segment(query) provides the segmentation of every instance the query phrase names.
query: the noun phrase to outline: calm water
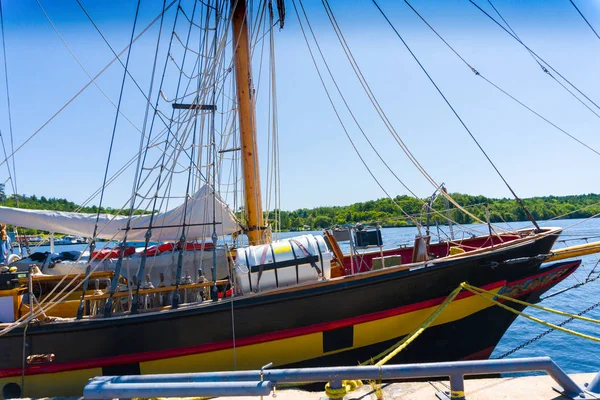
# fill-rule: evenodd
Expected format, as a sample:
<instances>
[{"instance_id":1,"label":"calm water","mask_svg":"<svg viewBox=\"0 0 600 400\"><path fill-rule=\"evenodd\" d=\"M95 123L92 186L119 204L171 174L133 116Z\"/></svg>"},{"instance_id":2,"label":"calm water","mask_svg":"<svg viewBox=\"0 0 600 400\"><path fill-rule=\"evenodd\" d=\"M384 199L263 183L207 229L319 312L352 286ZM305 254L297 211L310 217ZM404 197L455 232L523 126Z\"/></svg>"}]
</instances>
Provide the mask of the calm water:
<instances>
[{"instance_id":1,"label":"calm water","mask_svg":"<svg viewBox=\"0 0 600 400\"><path fill-rule=\"evenodd\" d=\"M600 370L600 357L595 356L600 349L600 343L572 336L561 332L555 331L540 339L509 356L511 358L521 357L550 356L564 370L569 373L586 372L596 372ZM572 313L577 313L600 301L600 278L599 280L542 301L541 305ZM571 220L541 221L540 226L558 226L566 228L555 247L557 248L569 245L581 244L586 242L571 240L585 236L591 241L600 241L600 219L587 221ZM496 358L531 338L547 330L547 328L519 316L503 337L492 357ZM582 265L576 272L547 293L551 293L583 281L600 261L597 255L582 257ZM406 243L410 244L417 232L416 228L384 228L382 232L385 247L391 247ZM600 337L600 326L580 321L574 321L565 326L570 329ZM558 323L567 318L552 315L529 308L526 312L549 322ZM467 230L477 234L487 234L487 227L480 225L466 225ZM73 245L69 246L56 246L56 251L71 250L83 250L86 245ZM600 306L585 315L591 318L600 319ZM503 226L517 229L531 226L527 223L512 223ZM298 231L277 234L278 239L299 235ZM455 229L455 237L460 238L464 233ZM47 251L49 247L40 247L39 251ZM320 234L320 230L309 233ZM567 240L566 244L561 240ZM347 247L342 249L347 251Z\"/></svg>"}]
</instances>

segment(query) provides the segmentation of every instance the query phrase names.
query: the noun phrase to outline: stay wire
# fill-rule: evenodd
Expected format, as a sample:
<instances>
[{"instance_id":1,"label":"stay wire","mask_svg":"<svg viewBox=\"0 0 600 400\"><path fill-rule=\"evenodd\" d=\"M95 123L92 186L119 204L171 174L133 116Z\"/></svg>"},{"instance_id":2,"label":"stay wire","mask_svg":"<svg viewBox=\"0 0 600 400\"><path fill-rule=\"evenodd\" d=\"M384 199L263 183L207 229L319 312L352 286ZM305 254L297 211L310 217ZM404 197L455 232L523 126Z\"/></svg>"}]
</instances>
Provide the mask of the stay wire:
<instances>
[{"instance_id":1,"label":"stay wire","mask_svg":"<svg viewBox=\"0 0 600 400\"><path fill-rule=\"evenodd\" d=\"M600 36L587 19L579 9L573 1L574 0L569 0L570 2L577 11L582 18L583 18L586 23L594 33L599 40L600 38Z\"/></svg>"},{"instance_id":2,"label":"stay wire","mask_svg":"<svg viewBox=\"0 0 600 400\"><path fill-rule=\"evenodd\" d=\"M18 197L13 180L10 165L11 164L7 163L7 169L9 178L7 179L10 181L13 192L16 196L18 202ZM3 152L5 159L7 159L7 155L5 143L4 138L2 134L2 131L0 129L0 142L2 146ZM4 185L6 184L1 184Z\"/></svg>"},{"instance_id":3,"label":"stay wire","mask_svg":"<svg viewBox=\"0 0 600 400\"><path fill-rule=\"evenodd\" d=\"M92 254L95 249L95 243L105 190L105 186L108 174L114 142L120 111L128 69L132 46L138 19L141 0L138 0L135 14L134 21L127 54L118 102L111 138L104 176L103 181L103 185L99 200L98 211L91 241L89 246L90 248L90 254ZM83 309L84 301L89 279L88 278L90 272L92 259L90 257L86 270L86 276L83 283L79 307L77 313L77 319L81 319L83 316ZM116 276L115 279L118 280L120 276Z\"/></svg>"},{"instance_id":4,"label":"stay wire","mask_svg":"<svg viewBox=\"0 0 600 400\"><path fill-rule=\"evenodd\" d=\"M2 42L4 66L5 78L6 94L8 113L9 131L10 135L11 151L14 155L14 140L12 122L11 104L10 97L7 60L5 39L5 35L3 13L3 9L1 0L0 1L0 25L2 37ZM14 194L17 195L16 199L18 207L18 195L15 160L15 157L12 157L12 161L13 165L12 170L12 177L9 167L9 177L11 177L11 184ZM6 151L4 150L5 156L6 160ZM3 148L4 148L4 141L2 144Z\"/></svg>"},{"instance_id":5,"label":"stay wire","mask_svg":"<svg viewBox=\"0 0 600 400\"><path fill-rule=\"evenodd\" d=\"M22 149L26 144L38 134L63 111L74 101L108 69L118 58L123 53L129 49L129 44L119 52L117 57L114 58L109 62L91 79L66 102L45 122L38 128L22 143L8 157L14 157L16 153ZM134 38L134 43L154 25L162 15L158 15ZM165 12L174 4L178 0L173 0L166 9ZM8 158L6 158L0 162L0 166L8 162Z\"/></svg>"},{"instance_id":6,"label":"stay wire","mask_svg":"<svg viewBox=\"0 0 600 400\"><path fill-rule=\"evenodd\" d=\"M332 98L326 86L311 49L307 38L297 9L296 8L295 1L292 1L303 34L310 54L324 89L338 119L347 137L359 158L369 173L380 188L401 211L405 216L412 220L418 226L418 222L411 217L393 198L387 191L376 177L374 173L369 167L352 139L335 106ZM336 88L354 121L357 125L359 129L367 139L378 156L379 154L368 139L362 128L354 116L341 92L325 59L309 22L303 5L302 0L298 0L307 23L308 28L315 41L318 50L323 60L325 66ZM380 156L380 158L387 167L387 165Z\"/></svg>"},{"instance_id":7,"label":"stay wire","mask_svg":"<svg viewBox=\"0 0 600 400\"><path fill-rule=\"evenodd\" d=\"M477 76L481 78L498 90L541 119L549 124L569 137L600 156L600 152L580 140L555 124L522 102L487 78L465 60L433 27L409 2L408 0L404 0L405 2L412 10L432 31L468 68Z\"/></svg>"},{"instance_id":8,"label":"stay wire","mask_svg":"<svg viewBox=\"0 0 600 400\"><path fill-rule=\"evenodd\" d=\"M145 134L148 122L150 109L151 105L150 100L152 96L158 59L158 55L162 34L164 18L164 10L166 6L166 0L163 0L163 11L158 33L149 87L142 129L140 137L137 161L132 188L131 199L129 213L123 241L126 242L127 235L129 231L132 217L134 213L136 196L140 188L141 174L140 166L142 161L142 152L144 148L144 144ZM143 277L147 255L148 245L151 236L152 228L152 222L154 215L153 211L150 218L149 225L145 238L145 245L137 275L137 281L135 294L132 301L132 312L137 310L139 295L139 290ZM120 252L119 263L122 263L124 252ZM148 151L148 147L146 147L144 153L143 158L145 161ZM149 143L150 137L147 138Z\"/></svg>"},{"instance_id":9,"label":"stay wire","mask_svg":"<svg viewBox=\"0 0 600 400\"><path fill-rule=\"evenodd\" d=\"M515 199L526 214L529 219L538 231L541 230L533 217L524 205L521 199L517 195L480 144L459 115L427 71L394 26L375 0L372 0L375 5L385 19L417 63L441 96L456 117L480 150L492 166L512 194Z\"/></svg>"},{"instance_id":10,"label":"stay wire","mask_svg":"<svg viewBox=\"0 0 600 400\"><path fill-rule=\"evenodd\" d=\"M559 72L554 68L540 56L529 47L515 34L511 33L508 29L501 24L487 12L484 10L476 3L472 0L468 0L472 4L491 20L525 48L528 51L544 64L541 66L543 71L551 76L555 80L560 83L552 74L550 74L546 66L560 77L579 93L583 96L592 104L597 108L600 109L600 106L576 86L572 83Z\"/></svg>"},{"instance_id":11,"label":"stay wire","mask_svg":"<svg viewBox=\"0 0 600 400\"><path fill-rule=\"evenodd\" d=\"M376 111L384 124L401 149L415 167L437 190L441 190L441 186L433 179L413 154L397 132L376 98L358 65L343 35L331 8L327 0L322 1L325 6L326 11L334 28L346 55L360 83ZM468 215L475 221L485 223L480 219L466 210L459 204L446 192L442 192L443 196L460 210Z\"/></svg>"},{"instance_id":12,"label":"stay wire","mask_svg":"<svg viewBox=\"0 0 600 400\"><path fill-rule=\"evenodd\" d=\"M542 70L545 73L557 83L575 99L600 119L600 115L595 111L562 82L557 79L538 59L537 56L531 49L527 48L527 50L532 59L535 61ZM517 40L522 43L522 40L516 32L499 11L494 5L491 0L487 0L490 5L506 26L512 33Z\"/></svg>"},{"instance_id":13,"label":"stay wire","mask_svg":"<svg viewBox=\"0 0 600 400\"><path fill-rule=\"evenodd\" d=\"M358 149L348 132L346 127L342 120L340 115L335 106L332 98L325 84L324 79L319 69L315 58L311 49L309 45L308 37L307 37L298 11L296 5L295 0L292 0L292 3L299 22L302 33L307 44L308 48L310 54L317 71L318 75L331 105L350 143L359 158L371 176L380 188L387 196L391 198L391 196L385 189L379 181L362 156L358 150Z\"/></svg>"},{"instance_id":14,"label":"stay wire","mask_svg":"<svg viewBox=\"0 0 600 400\"><path fill-rule=\"evenodd\" d=\"M170 126L162 117L158 112L158 109L153 106L150 99L134 77L128 69L126 65L124 65L121 59L117 54L104 35L85 8L81 3L80 0L76 0L78 4L87 17L104 41L117 60L125 70L125 72L129 77L142 95L146 101L147 105L150 105L155 113L161 121L166 127ZM191 156L184 150L184 154L189 157ZM161 14L161 19L165 12L166 12L166 8Z\"/></svg>"}]
</instances>

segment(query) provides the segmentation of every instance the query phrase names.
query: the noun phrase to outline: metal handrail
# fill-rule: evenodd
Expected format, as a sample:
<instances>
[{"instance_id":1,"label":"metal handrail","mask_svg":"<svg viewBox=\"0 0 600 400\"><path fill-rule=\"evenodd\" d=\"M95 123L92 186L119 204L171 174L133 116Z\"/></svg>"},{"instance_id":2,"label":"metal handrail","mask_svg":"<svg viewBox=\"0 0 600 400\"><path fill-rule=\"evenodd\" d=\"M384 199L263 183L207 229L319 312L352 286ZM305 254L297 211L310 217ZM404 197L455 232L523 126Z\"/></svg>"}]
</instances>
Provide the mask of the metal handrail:
<instances>
[{"instance_id":1,"label":"metal handrail","mask_svg":"<svg viewBox=\"0 0 600 400\"><path fill-rule=\"evenodd\" d=\"M567 397L580 399L595 398L599 396L590 391L600 385L589 385L587 390L582 388L576 383L549 357L532 358L466 361L432 363L374 366L336 367L260 370L154 375L116 376L94 377L86 387L85 398L102 399L114 398L114 392L97 391L88 393L88 387L105 388L117 388L122 385L142 385L146 387L152 386L156 389L151 395L145 392L143 396L137 393L130 392L131 397L164 397L165 393L160 391L162 386L189 383L235 383L232 387L253 381L268 381L275 385L283 383L295 383L330 382L330 388L342 387L342 380L366 380L385 381L403 379L441 377L449 377L453 400L464 398L464 375L482 375L498 373L517 372L546 371L561 387L560 392ZM209 395L204 392L196 392L196 396ZM177 392L169 392L170 395L183 396ZM593 381L600 381L599 377Z\"/></svg>"}]
</instances>

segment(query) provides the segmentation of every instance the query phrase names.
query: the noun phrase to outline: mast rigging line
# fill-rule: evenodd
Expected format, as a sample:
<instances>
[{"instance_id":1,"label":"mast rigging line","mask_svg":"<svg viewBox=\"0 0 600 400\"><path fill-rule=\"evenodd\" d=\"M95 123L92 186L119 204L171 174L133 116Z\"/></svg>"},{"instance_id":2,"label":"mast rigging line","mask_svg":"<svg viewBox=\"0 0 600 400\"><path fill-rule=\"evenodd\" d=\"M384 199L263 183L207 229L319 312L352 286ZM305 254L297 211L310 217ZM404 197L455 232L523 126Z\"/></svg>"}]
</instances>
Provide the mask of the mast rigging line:
<instances>
[{"instance_id":1,"label":"mast rigging line","mask_svg":"<svg viewBox=\"0 0 600 400\"><path fill-rule=\"evenodd\" d=\"M16 149L6 158L0 162L0 166L7 162L9 158L14 158L14 155L19 151L32 139L41 131L65 109L77 98L105 72L126 50L131 46L127 45L123 50L107 64L89 81L62 106L44 123L35 131ZM157 22L163 13L161 13L156 17L137 35L133 41L133 44ZM179 0L173 0L165 9L166 13L174 3L175 4Z\"/></svg>"},{"instance_id":2,"label":"mast rigging line","mask_svg":"<svg viewBox=\"0 0 600 400\"><path fill-rule=\"evenodd\" d=\"M129 214L124 235L123 242L127 242L127 235L130 229L131 219L134 213L135 204L135 200L138 195L138 191L140 188L141 172L140 167L142 160L142 152L144 149L144 141L148 120L149 110L151 105L150 100L153 91L160 44L162 33L164 18L164 10L166 6L166 0L164 0L162 16L160 21L158 34L152 69L150 77L150 82L144 116L142 130L140 137L136 169L135 170L132 188L130 207ZM145 246L137 276L136 292L132 302L132 311L137 311L137 303L139 290L143 276L146 259L146 253L151 233L152 220L154 216L154 211L150 218L149 227L146 236ZM114 290L111 285L110 296L106 303L104 313L110 315L112 311L112 306ZM123 262L124 252L120 252L118 262L119 273ZM146 159L148 147L146 147L143 158ZM157 96L157 104L160 97L161 96ZM114 284L115 290L117 285ZM79 0L76 1L81 4Z\"/></svg>"},{"instance_id":3,"label":"mast rigging line","mask_svg":"<svg viewBox=\"0 0 600 400\"><path fill-rule=\"evenodd\" d=\"M116 131L118 120L128 69L129 62L138 19L141 0L138 0L134 20L125 66L118 102L109 149L103 181L102 192L101 190L97 215L93 233L90 244L90 254L92 254L95 249L95 243L100 215L108 173ZM85 296L88 284L88 282L87 275L82 285L82 294L81 294L79 307L77 313L77 319L81 319L83 317ZM86 268L86 274L89 275L92 260L90 259ZM118 281L120 271L114 271ZM122 262L122 256L118 259ZM120 263L116 266L120 268ZM40 6L39 0L36 0ZM164 12L160 14L164 16ZM128 219L129 224L130 219Z\"/></svg>"},{"instance_id":4,"label":"mast rigging line","mask_svg":"<svg viewBox=\"0 0 600 400\"><path fill-rule=\"evenodd\" d=\"M375 0L372 0L375 5L385 19L417 63L449 107L466 131L489 162L510 191L515 199L526 214L528 218L533 224L538 231L541 230L533 217L524 205L521 199L517 195L480 144L446 97L419 60L383 11Z\"/></svg>"},{"instance_id":5,"label":"mast rigging line","mask_svg":"<svg viewBox=\"0 0 600 400\"><path fill-rule=\"evenodd\" d=\"M467 0L472 4L503 30L524 47L536 60L544 72L551 76L557 82L562 85L548 70L545 66L546 66L549 68L566 82L573 88L583 96L592 104L597 108L600 109L600 106L589 97L554 68L540 56L524 43L516 34L511 32L490 15L489 13L484 10L476 3L472 0ZM496 8L492 6L496 11L500 16L500 14ZM546 65L541 65L540 61ZM581 99L578 100L584 104ZM511 29L507 22L507 26ZM599 115L595 113L595 111L594 114Z\"/></svg>"},{"instance_id":6,"label":"mast rigging line","mask_svg":"<svg viewBox=\"0 0 600 400\"><path fill-rule=\"evenodd\" d=\"M344 123L343 123L330 95L315 59L307 38L297 9L294 3L294 9L298 18L302 32L303 32L308 49L318 74L321 80L322 85L338 119L350 143L365 167L377 184L391 201L406 217L412 221L420 232L420 224L416 219L405 211L385 189L375 176L364 160L354 142L350 136ZM335 79L321 50L304 8L301 0L299 0L299 3L314 41L332 80L337 89L339 94L347 108L354 121L369 143L370 142L348 105ZM455 200L451 198L451 202L456 205L458 209L462 210L466 214L470 216L476 221L481 223L485 223L478 218L473 214L466 210L461 205L457 204ZM373 104L377 108L378 104L365 80L364 84L368 87L363 86L367 92ZM450 219L432 207L431 210L441 218L460 226L457 222ZM379 107L378 112L380 109L382 119L389 124L388 128L393 135L395 132L389 121L383 112L383 110ZM437 185L424 169L423 170L419 163L418 170L431 182L436 186ZM331 10L330 9L332 21L334 25L334 29L339 30L339 28ZM355 71L356 74L362 77L361 83L363 83L364 77L360 71L361 70ZM412 155L408 149L407 149L409 158L414 159L418 165L418 161ZM406 189L411 192L416 199L424 203L421 199L420 199L408 188ZM390 169L382 158L379 156L381 161ZM374 149L372 143L371 146L377 155L379 155L376 149ZM340 42L345 41L342 36L340 38ZM349 60L352 55L347 53ZM396 133L400 141L402 141ZM327 7L328 5L323 4Z\"/></svg>"},{"instance_id":7,"label":"mast rigging line","mask_svg":"<svg viewBox=\"0 0 600 400\"><path fill-rule=\"evenodd\" d=\"M546 122L569 137L590 150L600 156L600 152L593 148L555 124L534 110L500 87L483 75L462 57L433 27L410 3L408 0L404 0L405 2L413 11L432 31L468 68L477 76L481 77L485 81L504 94L538 117Z\"/></svg>"},{"instance_id":8,"label":"mast rigging line","mask_svg":"<svg viewBox=\"0 0 600 400\"><path fill-rule=\"evenodd\" d=\"M600 36L587 19L579 9L573 1L574 0L569 0L570 2L587 24L594 33L599 40L600 38Z\"/></svg>"},{"instance_id":9,"label":"mast rigging line","mask_svg":"<svg viewBox=\"0 0 600 400\"><path fill-rule=\"evenodd\" d=\"M5 78L6 94L8 114L9 129L10 137L11 148L11 152L14 153L14 141L12 123L12 118L10 96L8 76L8 71L5 38L4 22L3 13L3 9L1 0L0 1L0 25L2 37L2 43L4 66ZM11 176L10 168L8 168L9 176L11 179L11 184L14 194L17 195L17 207L18 205L18 195L16 173L15 159L13 156L12 160L13 166L13 171ZM4 145L4 141L2 138L2 144L4 151L5 157L6 159L6 151Z\"/></svg>"},{"instance_id":10,"label":"mast rigging line","mask_svg":"<svg viewBox=\"0 0 600 400\"><path fill-rule=\"evenodd\" d=\"M132 76L130 72L127 68L123 63L119 56L115 51L101 31L90 15L81 3L80 0L76 0L78 4L87 17L108 47L113 54L125 70L125 72L129 77L142 95L145 99L147 104L151 104L151 99L147 96L145 92L138 83L136 79ZM159 118L164 125L170 129L171 125L166 122L160 115ZM162 19L167 10L166 6L159 16ZM152 106L154 112L158 115L159 108ZM85 72L85 70L79 61L78 62ZM72 55L77 59L73 53L71 52ZM39 0L36 0L38 3L39 5ZM175 32L173 29L173 35ZM66 45L63 39L63 43ZM134 44L132 42L130 46ZM96 83L93 84L97 86ZM61 39L62 41L62 36ZM87 75L87 70L86 73ZM187 156L187 151L186 154Z\"/></svg>"},{"instance_id":11,"label":"mast rigging line","mask_svg":"<svg viewBox=\"0 0 600 400\"><path fill-rule=\"evenodd\" d=\"M432 185L437 190L441 190L441 186L433 179L415 157L397 132L373 93L358 65L343 35L331 8L327 0L323 1L327 13L348 59L361 85L382 121L390 133L394 138L402 150L417 169ZM481 219L470 213L459 204L447 193L443 192L443 196L460 210L477 222L484 223Z\"/></svg>"},{"instance_id":12,"label":"mast rigging line","mask_svg":"<svg viewBox=\"0 0 600 400\"><path fill-rule=\"evenodd\" d=\"M66 42L53 22L45 10L42 6L39 0L36 1L39 7L57 35L63 44L89 79L93 79L91 75L78 58L70 47ZM108 101L113 107L117 108L117 106L101 87L98 84L94 79L93 84ZM139 130L133 121L131 121L122 111L121 114L135 129L139 131ZM14 157L13 160L14 163Z\"/></svg>"},{"instance_id":13,"label":"mast rigging line","mask_svg":"<svg viewBox=\"0 0 600 400\"><path fill-rule=\"evenodd\" d=\"M570 89L566 87L564 83L558 80L555 76L551 74L548 70L536 57L532 51L528 49L528 52L532 58L545 73L549 76L557 83L574 98L591 112L599 118L600 118L600 114L595 111L586 103L580 98ZM487 0L490 5L496 13L512 33L520 42L521 40L519 36L518 36L516 32L506 20L499 11L494 5L491 0Z\"/></svg>"},{"instance_id":14,"label":"mast rigging line","mask_svg":"<svg viewBox=\"0 0 600 400\"><path fill-rule=\"evenodd\" d=\"M9 164L7 162L8 178L6 182L5 180L4 185L8 181L10 181L13 191L14 195L16 195L17 201L18 203L18 194L16 191L15 184L14 184ZM7 158L6 146L5 145L4 137L0 129L0 141L2 146L3 152L5 159Z\"/></svg>"},{"instance_id":15,"label":"mast rigging line","mask_svg":"<svg viewBox=\"0 0 600 400\"><path fill-rule=\"evenodd\" d=\"M296 14L305 40L310 54L323 87L340 124L350 143L359 158L375 182L385 194L407 217L413 221L420 231L419 225L417 221L409 216L400 205L396 203L392 196L390 195L377 178L360 153L356 145L352 139L342 119L325 84L324 79L319 69L313 54L300 17L300 13L298 11L294 0L292 2ZM301 7L309 28L314 38L314 34L313 32L302 3L302 0L298 0ZM331 73L326 62L325 64L331 76ZM318 43L316 47L320 50Z\"/></svg>"}]
</instances>

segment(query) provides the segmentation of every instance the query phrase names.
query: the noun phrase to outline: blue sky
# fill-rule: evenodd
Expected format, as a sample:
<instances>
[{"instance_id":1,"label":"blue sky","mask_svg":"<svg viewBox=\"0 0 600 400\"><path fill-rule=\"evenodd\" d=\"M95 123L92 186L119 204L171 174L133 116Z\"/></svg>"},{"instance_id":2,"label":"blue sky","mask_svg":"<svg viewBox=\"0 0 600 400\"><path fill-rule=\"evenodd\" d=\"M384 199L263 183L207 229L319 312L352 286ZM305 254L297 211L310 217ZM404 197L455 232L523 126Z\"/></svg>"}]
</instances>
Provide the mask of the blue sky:
<instances>
[{"instance_id":1,"label":"blue sky","mask_svg":"<svg viewBox=\"0 0 600 400\"><path fill-rule=\"evenodd\" d=\"M382 0L378 2L517 193L523 197L600 192L599 157L521 107L476 76L438 40L402 1ZM510 197L510 193L370 1L335 1L330 3L357 62L394 127L429 173L452 191L496 197ZM342 205L384 197L353 151L330 106L308 54L292 5L288 0L286 27L275 34L280 136L282 208L287 210L324 205ZM599 118L582 106L542 71L523 48L466 0L438 1L415 0L410 2L469 63L492 81L588 145L600 151ZM102 183L115 110L95 87L90 88L15 155L18 192L63 198L81 203ZM15 147L25 140L89 80L47 22L35 1L2 1L3 7ZM498 1L493 2L524 42L593 99L600 102L600 42L568 1ZM427 196L434 190L407 160L375 113L348 64L319 1L306 2L308 15L333 72L362 126L389 165L418 196ZM74 1L40 1L72 49L93 76L112 58L110 51ZM122 49L129 41L136 1L82 2L115 49ZM342 116L354 141L388 192L394 195L407 193L374 155L345 111ZM132 48L132 74L147 88L157 31L156 26ZM135 153L139 139L121 118L110 170L115 170ZM129 171L107 192L104 204L119 208L130 194L133 171ZM123 111L141 126L143 116L143 98L126 83ZM115 64L97 82L116 103L119 93L123 68ZM0 64L0 127L7 146L9 141L4 70ZM600 1L575 1L592 25L600 32ZM139 26L145 25L160 12L161 2L142 2ZM259 92L258 125L261 144L265 144L266 109ZM0 167L0 182L8 178L5 165ZM481 0L476 2L491 13L489 4ZM165 23L172 20L174 13L169 11Z\"/></svg>"}]
</instances>

